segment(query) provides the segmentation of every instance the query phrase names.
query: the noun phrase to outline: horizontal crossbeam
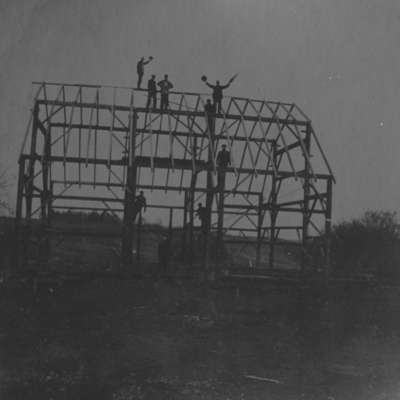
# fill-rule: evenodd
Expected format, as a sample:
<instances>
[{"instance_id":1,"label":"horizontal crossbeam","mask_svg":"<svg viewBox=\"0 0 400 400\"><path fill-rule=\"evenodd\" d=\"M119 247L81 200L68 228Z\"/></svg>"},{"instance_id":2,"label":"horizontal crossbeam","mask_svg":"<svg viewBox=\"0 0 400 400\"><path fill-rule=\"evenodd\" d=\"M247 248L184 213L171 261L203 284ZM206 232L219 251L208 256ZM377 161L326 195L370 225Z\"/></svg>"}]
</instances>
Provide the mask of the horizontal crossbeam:
<instances>
[{"instance_id":1,"label":"horizontal crossbeam","mask_svg":"<svg viewBox=\"0 0 400 400\"><path fill-rule=\"evenodd\" d=\"M106 159L78 157L49 156L48 161L52 162L92 164L103 165L107 166L111 165L116 166L126 166L128 162L128 158L114 159L110 160ZM193 164L192 160L180 159L173 159L161 157L153 157L154 168L192 170L193 168ZM229 167L224 169L225 173L251 174L260 175L274 175L274 171L269 170L246 168L235 168ZM290 178L303 177L306 175L303 169L295 174L289 171L277 171L277 178ZM150 157L135 157L135 162L137 166L151 168L152 166ZM196 163L198 170L210 171L214 170L212 165L210 165L202 160L198 160ZM33 155L25 155L27 154L21 156L26 159L37 160L42 160L41 156L37 154ZM332 177L327 174L314 174L312 178L323 179L328 179Z\"/></svg>"},{"instance_id":2,"label":"horizontal crossbeam","mask_svg":"<svg viewBox=\"0 0 400 400\"><path fill-rule=\"evenodd\" d=\"M226 114L216 113L214 117L226 120L236 120L257 122L261 121L264 122L280 124L281 126L291 125L302 126L306 126L309 122L294 119L292 118L265 117L259 116L231 114ZM85 108L103 110L110 110L127 112L131 112L132 110L129 106L100 104L81 102L58 101L54 100L39 100L36 102L40 105L56 106ZM205 117L205 111L191 111L169 109L166 113L174 116ZM144 107L134 107L132 112L139 113L146 113L149 111Z\"/></svg>"},{"instance_id":3,"label":"horizontal crossbeam","mask_svg":"<svg viewBox=\"0 0 400 400\"><path fill-rule=\"evenodd\" d=\"M168 190L181 192L189 189L180 187L168 185L169 186L161 185L155 185L137 184L137 188L139 189L158 190L163 191ZM66 185L93 186L93 182L88 181L58 180L53 180L51 181L53 184ZM224 189L223 193L226 195L237 195L254 196L258 196L261 194L259 192L238 190L232 190ZM108 187L123 188L126 186L121 183L109 182L96 182L95 186L102 187ZM209 189L196 187L194 191L197 193L206 193L210 191ZM213 192L215 190L210 190Z\"/></svg>"},{"instance_id":4,"label":"horizontal crossbeam","mask_svg":"<svg viewBox=\"0 0 400 400\"><path fill-rule=\"evenodd\" d=\"M109 134L112 128L113 133L123 133L125 134L129 132L129 129L124 127L112 127L105 125L74 124L62 123L56 122L58 123L51 123L50 126L60 128L70 128L71 130L69 134L77 133L79 129L88 130L96 130L104 133ZM200 133L172 130L171 132L167 130L147 129L140 128L135 130L138 133L142 133L155 135L168 136L172 135L176 137L191 137L197 139L202 139L206 137L205 134ZM237 135L233 137L229 135L221 134L222 135L217 134L214 139L222 140L247 141L255 143L265 143L265 138L248 138L241 136ZM273 140L268 140L268 142L273 142Z\"/></svg>"}]
</instances>

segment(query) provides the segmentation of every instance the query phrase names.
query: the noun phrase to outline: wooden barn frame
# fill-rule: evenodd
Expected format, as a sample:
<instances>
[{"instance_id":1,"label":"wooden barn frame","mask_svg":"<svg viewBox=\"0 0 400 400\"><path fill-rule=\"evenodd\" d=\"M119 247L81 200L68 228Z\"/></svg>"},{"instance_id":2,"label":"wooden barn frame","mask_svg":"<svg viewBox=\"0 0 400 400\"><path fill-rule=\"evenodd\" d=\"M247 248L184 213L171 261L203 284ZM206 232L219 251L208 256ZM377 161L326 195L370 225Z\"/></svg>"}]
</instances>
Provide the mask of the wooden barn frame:
<instances>
[{"instance_id":1,"label":"wooden barn frame","mask_svg":"<svg viewBox=\"0 0 400 400\"><path fill-rule=\"evenodd\" d=\"M329 240L331 225L333 174L310 120L296 104L225 96L221 113L209 114L204 110L208 94L181 92L170 92L168 110L146 109L147 91L133 88L39 82L34 84L36 93L20 156L16 216L19 264L23 264L24 250L29 242L31 220L39 219L44 239L52 229L52 211L59 209L108 211L122 220L121 239L121 259L124 265L131 266L138 262L132 257L134 224L134 199L139 190L175 194L183 197L183 203L170 205L149 201L148 208L168 208L171 216L179 212L184 241L186 261L191 259L195 226L195 203L204 198L208 219L203 237L204 248L202 270L212 272L221 268L224 242L255 246L256 267L275 268L275 247L290 240L302 248L301 269L306 268L308 247L315 237L321 238L325 267L329 268ZM231 153L231 164L222 170L217 165L217 153L223 142ZM268 259L260 257L262 246L268 246ZM216 254L210 254L210 241L216 239Z\"/></svg>"}]
</instances>

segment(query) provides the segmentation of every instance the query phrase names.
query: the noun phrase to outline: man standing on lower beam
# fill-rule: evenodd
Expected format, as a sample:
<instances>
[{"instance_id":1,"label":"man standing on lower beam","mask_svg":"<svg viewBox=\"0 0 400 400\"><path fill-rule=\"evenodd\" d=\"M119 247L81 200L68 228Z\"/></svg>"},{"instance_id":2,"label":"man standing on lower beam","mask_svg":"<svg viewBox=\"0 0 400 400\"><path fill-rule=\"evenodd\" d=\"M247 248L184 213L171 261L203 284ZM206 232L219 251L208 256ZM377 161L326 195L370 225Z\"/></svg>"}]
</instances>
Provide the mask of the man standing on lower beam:
<instances>
[{"instance_id":1,"label":"man standing on lower beam","mask_svg":"<svg viewBox=\"0 0 400 400\"><path fill-rule=\"evenodd\" d=\"M133 220L135 221L137 216L142 210L142 208L144 213L146 210L147 204L146 199L144 196L143 190L142 192L141 190L139 195L135 197L133 211Z\"/></svg>"},{"instance_id":2,"label":"man standing on lower beam","mask_svg":"<svg viewBox=\"0 0 400 400\"><path fill-rule=\"evenodd\" d=\"M148 110L152 102L152 107L154 111L156 108L157 98L156 100L157 92L156 82L155 79L156 75L151 75L151 79L148 80L148 86L147 88L148 92L148 96L146 106L146 110Z\"/></svg>"}]
</instances>

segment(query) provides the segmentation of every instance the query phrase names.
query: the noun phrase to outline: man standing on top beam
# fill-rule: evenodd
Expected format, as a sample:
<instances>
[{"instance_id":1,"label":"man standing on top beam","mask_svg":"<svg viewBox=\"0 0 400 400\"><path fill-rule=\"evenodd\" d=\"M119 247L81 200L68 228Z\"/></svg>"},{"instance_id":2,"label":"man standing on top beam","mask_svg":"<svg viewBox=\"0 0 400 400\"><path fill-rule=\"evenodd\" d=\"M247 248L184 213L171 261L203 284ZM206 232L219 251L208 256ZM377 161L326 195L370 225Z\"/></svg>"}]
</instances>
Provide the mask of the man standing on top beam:
<instances>
[{"instance_id":1,"label":"man standing on top beam","mask_svg":"<svg viewBox=\"0 0 400 400\"><path fill-rule=\"evenodd\" d=\"M165 74L164 79L158 82L158 86L160 87L161 97L160 109L162 112L168 109L169 105L169 90L173 88L173 84L169 81L168 76L169 75Z\"/></svg>"},{"instance_id":2,"label":"man standing on top beam","mask_svg":"<svg viewBox=\"0 0 400 400\"><path fill-rule=\"evenodd\" d=\"M143 56L137 63L137 71L138 77L137 88L140 89L144 72L144 66L151 62L153 59L153 58L151 55L146 62Z\"/></svg>"},{"instance_id":3,"label":"man standing on top beam","mask_svg":"<svg viewBox=\"0 0 400 400\"><path fill-rule=\"evenodd\" d=\"M216 106L217 113L221 113L221 106L223 95L223 90L229 87L237 76L237 74L236 74L229 80L227 84L223 85L220 85L220 81L218 80L216 81L216 85L211 85L213 84L208 83L207 78L206 76L202 76L202 81L209 87L213 90L212 96L214 104L215 108Z\"/></svg>"}]
</instances>

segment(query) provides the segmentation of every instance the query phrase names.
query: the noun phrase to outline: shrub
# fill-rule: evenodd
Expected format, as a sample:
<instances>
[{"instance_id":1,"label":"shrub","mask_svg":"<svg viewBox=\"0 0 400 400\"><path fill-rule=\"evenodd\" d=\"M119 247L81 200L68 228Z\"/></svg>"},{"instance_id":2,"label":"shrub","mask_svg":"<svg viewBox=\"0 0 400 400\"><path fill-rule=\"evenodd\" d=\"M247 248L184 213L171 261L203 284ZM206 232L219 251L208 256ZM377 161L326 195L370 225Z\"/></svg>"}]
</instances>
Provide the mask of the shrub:
<instances>
[{"instance_id":1,"label":"shrub","mask_svg":"<svg viewBox=\"0 0 400 400\"><path fill-rule=\"evenodd\" d=\"M331 253L334 271L352 273L371 273L383 279L387 278L400 277L400 272L399 268L400 260L400 235L399 226L396 221L396 215L394 212L382 211L367 211L361 218L345 221L338 224L333 228Z\"/></svg>"}]
</instances>

